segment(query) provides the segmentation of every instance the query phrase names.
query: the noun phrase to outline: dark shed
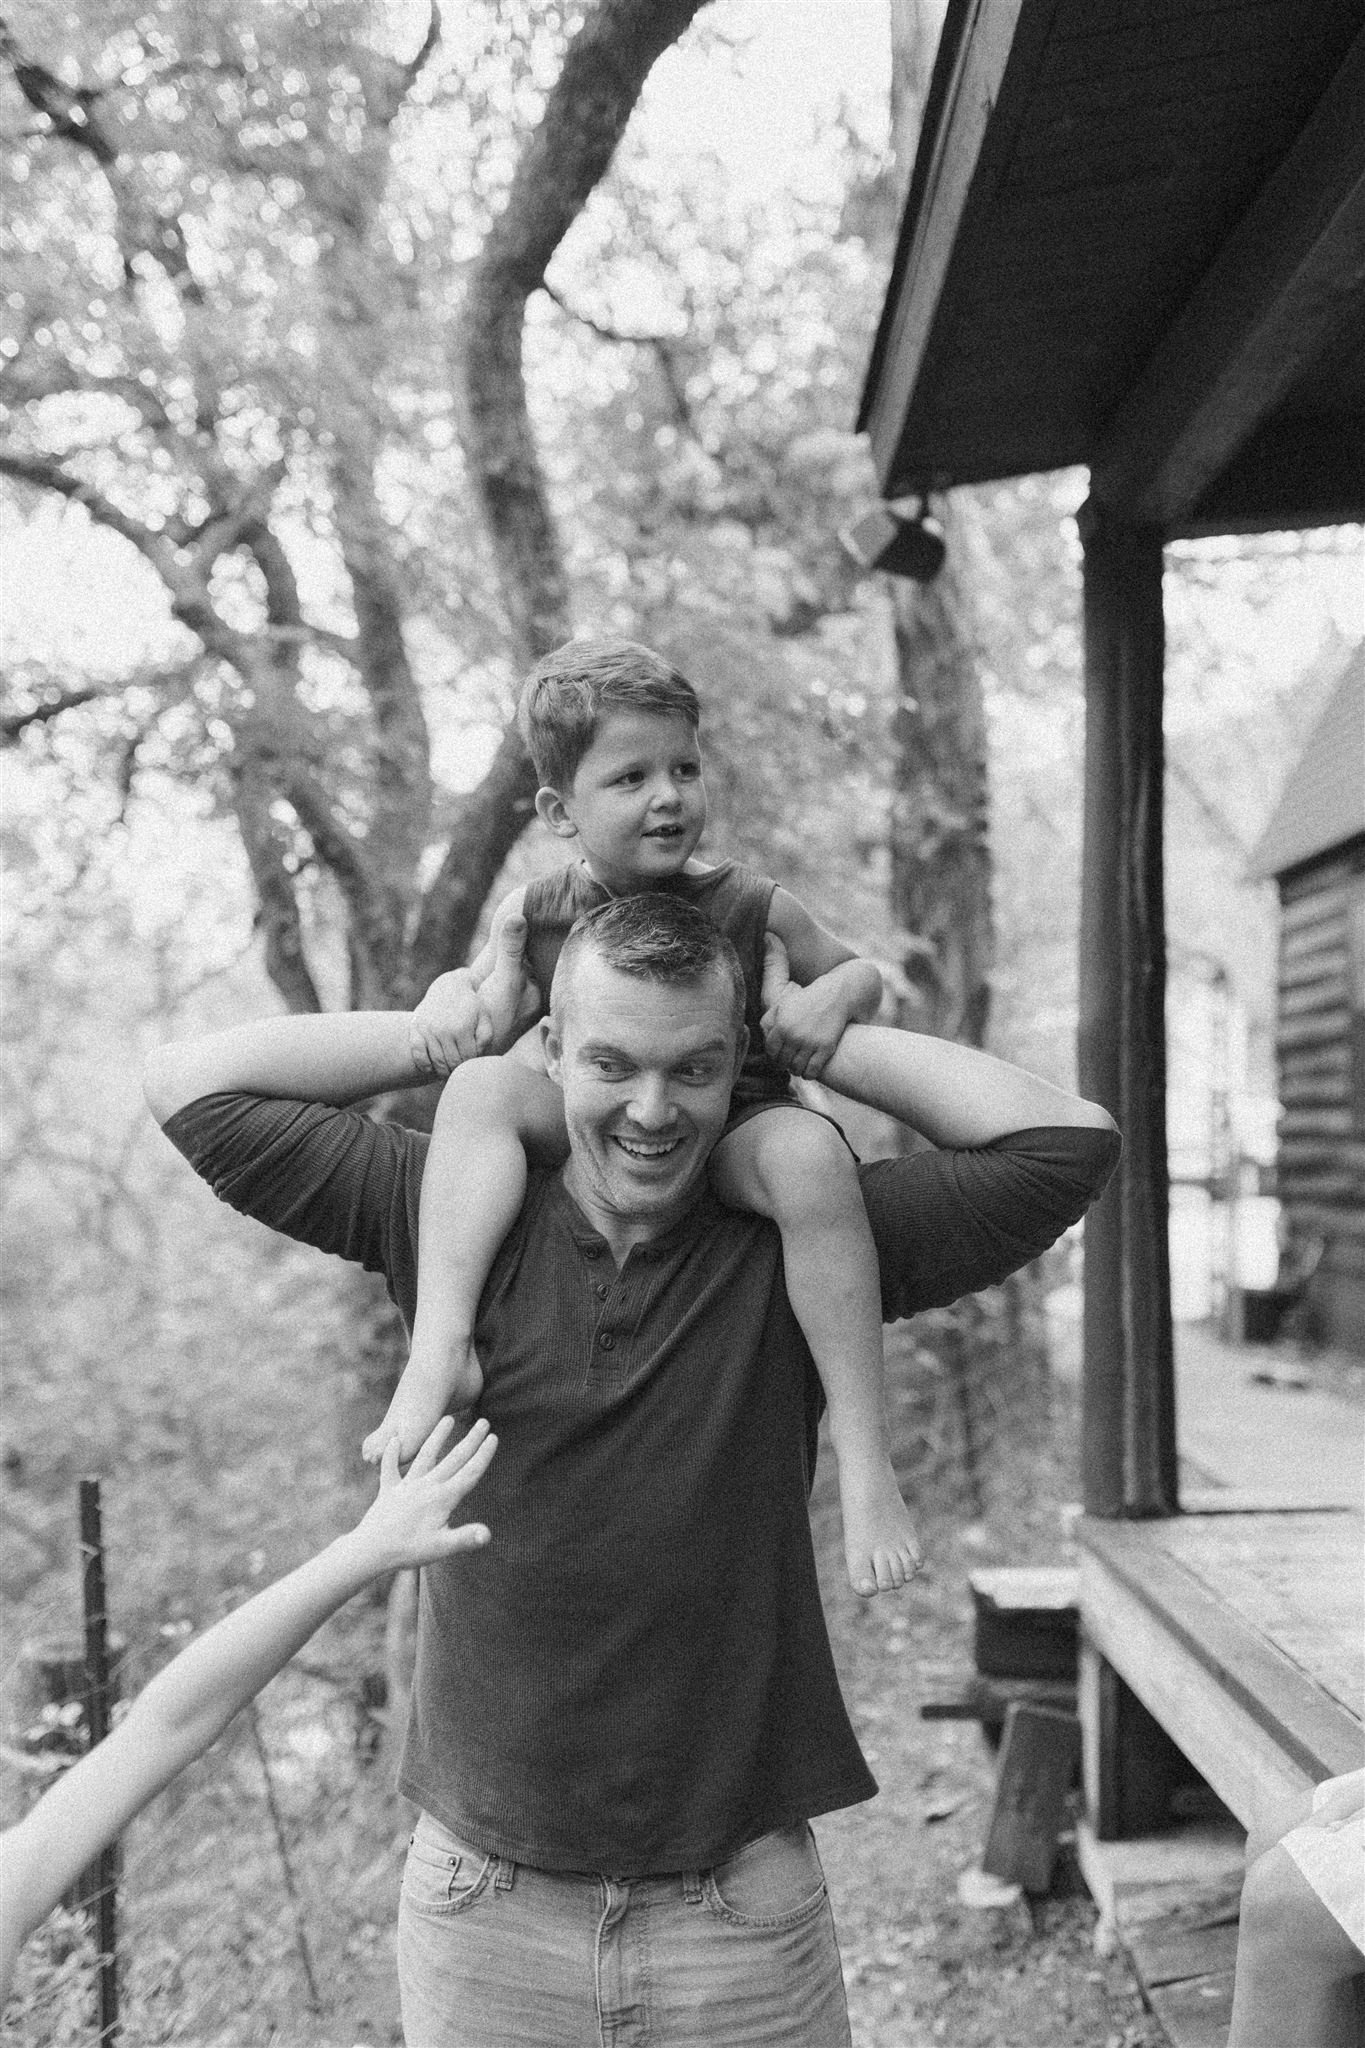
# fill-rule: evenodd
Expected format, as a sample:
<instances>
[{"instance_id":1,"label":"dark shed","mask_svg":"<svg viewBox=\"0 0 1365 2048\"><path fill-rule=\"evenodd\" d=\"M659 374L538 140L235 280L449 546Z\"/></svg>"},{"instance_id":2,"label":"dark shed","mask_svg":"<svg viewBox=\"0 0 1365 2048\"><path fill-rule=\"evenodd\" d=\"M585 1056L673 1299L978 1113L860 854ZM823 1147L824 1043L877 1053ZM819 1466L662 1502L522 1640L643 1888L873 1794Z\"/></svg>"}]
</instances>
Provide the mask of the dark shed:
<instances>
[{"instance_id":1,"label":"dark shed","mask_svg":"<svg viewBox=\"0 0 1365 2048\"><path fill-rule=\"evenodd\" d=\"M1277 1170L1278 1189L1290 1240L1314 1266L1307 1294L1319 1328L1327 1339L1365 1356L1365 651L1358 650L1347 665L1294 768L1250 864L1252 878L1277 880L1280 900L1277 1049L1281 1109Z\"/></svg>"}]
</instances>

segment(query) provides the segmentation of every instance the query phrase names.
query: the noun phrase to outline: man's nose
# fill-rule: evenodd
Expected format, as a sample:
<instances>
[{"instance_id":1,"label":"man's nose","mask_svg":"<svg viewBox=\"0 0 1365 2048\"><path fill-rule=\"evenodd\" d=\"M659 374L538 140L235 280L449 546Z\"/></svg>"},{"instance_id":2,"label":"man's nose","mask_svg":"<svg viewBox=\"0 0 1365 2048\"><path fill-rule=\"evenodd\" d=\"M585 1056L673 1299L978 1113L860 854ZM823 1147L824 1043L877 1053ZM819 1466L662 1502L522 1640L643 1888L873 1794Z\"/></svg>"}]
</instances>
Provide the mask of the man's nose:
<instances>
[{"instance_id":1,"label":"man's nose","mask_svg":"<svg viewBox=\"0 0 1365 2048\"><path fill-rule=\"evenodd\" d=\"M665 1076L645 1074L638 1076L627 1111L637 1128L653 1130L665 1128L675 1119L676 1111Z\"/></svg>"}]
</instances>

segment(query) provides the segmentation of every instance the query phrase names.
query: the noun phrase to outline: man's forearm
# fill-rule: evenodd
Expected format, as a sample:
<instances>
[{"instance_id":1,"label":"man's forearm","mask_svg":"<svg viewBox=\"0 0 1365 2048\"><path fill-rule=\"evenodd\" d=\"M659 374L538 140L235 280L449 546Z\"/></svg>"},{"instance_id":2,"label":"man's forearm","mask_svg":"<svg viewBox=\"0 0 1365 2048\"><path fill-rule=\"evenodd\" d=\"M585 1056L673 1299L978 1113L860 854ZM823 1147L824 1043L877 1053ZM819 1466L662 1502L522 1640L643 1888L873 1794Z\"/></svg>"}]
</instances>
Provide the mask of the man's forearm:
<instances>
[{"instance_id":1,"label":"man's forearm","mask_svg":"<svg viewBox=\"0 0 1365 2048\"><path fill-rule=\"evenodd\" d=\"M982 1145L1015 1131L1042 1126L1113 1127L1105 1110L995 1057L952 1041L886 1027L850 1023L820 1078L825 1086L906 1123L939 1146Z\"/></svg>"},{"instance_id":2,"label":"man's forearm","mask_svg":"<svg viewBox=\"0 0 1365 2048\"><path fill-rule=\"evenodd\" d=\"M160 1124L191 1101L215 1092L241 1092L342 1104L387 1091L415 1086L433 1078L430 1066L414 1044L409 1012L371 1011L271 1018L204 1037L162 1046L149 1057L144 1072L144 1090L149 1106Z\"/></svg>"}]
</instances>

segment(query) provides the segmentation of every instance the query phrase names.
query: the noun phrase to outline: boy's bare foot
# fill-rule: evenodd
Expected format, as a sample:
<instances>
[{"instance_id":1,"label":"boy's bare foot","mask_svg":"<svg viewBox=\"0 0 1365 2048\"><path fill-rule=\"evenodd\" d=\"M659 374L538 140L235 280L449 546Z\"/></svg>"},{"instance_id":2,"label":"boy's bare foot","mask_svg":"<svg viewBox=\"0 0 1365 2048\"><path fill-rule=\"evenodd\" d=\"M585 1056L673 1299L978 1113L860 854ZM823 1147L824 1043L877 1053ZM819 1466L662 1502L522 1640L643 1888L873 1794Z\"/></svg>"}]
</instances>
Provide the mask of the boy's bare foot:
<instances>
[{"instance_id":1,"label":"boy's bare foot","mask_svg":"<svg viewBox=\"0 0 1365 2048\"><path fill-rule=\"evenodd\" d=\"M905 1587L921 1568L922 1557L916 1532L888 1460L881 1459L865 1465L852 1462L840 1466L840 1495L846 1563L850 1585L862 1598Z\"/></svg>"},{"instance_id":2,"label":"boy's bare foot","mask_svg":"<svg viewBox=\"0 0 1365 2048\"><path fill-rule=\"evenodd\" d=\"M396 1438L401 1464L414 1457L443 1414L472 1407L482 1389L483 1376L472 1342L463 1346L443 1370L434 1370L428 1362L410 1356L381 1424L364 1439L361 1449L365 1462L380 1463L388 1441Z\"/></svg>"}]
</instances>

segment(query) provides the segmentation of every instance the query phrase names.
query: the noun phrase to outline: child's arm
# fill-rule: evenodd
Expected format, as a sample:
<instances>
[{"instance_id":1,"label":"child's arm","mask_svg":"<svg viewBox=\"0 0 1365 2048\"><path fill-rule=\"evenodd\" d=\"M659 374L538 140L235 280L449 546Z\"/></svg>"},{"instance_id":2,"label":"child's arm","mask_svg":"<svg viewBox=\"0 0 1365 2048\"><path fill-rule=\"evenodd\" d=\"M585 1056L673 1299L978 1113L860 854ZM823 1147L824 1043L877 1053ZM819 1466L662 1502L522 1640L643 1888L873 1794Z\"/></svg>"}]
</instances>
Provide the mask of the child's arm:
<instances>
[{"instance_id":1,"label":"child's arm","mask_svg":"<svg viewBox=\"0 0 1365 2048\"><path fill-rule=\"evenodd\" d=\"M487 1469L497 1444L483 1420L442 1456L451 1425L446 1419L433 1431L407 1474L400 1479L396 1448L383 1459L379 1495L359 1524L302 1566L246 1602L178 1656L148 1684L106 1740L60 1778L23 1820L0 1839L0 2005L7 1996L13 1965L23 1941L86 1867L146 1803L213 1742L231 1720L337 1608L381 1572L433 1562L479 1548L491 1539L483 1524L448 1527L450 1516Z\"/></svg>"},{"instance_id":2,"label":"child's arm","mask_svg":"<svg viewBox=\"0 0 1365 2048\"><path fill-rule=\"evenodd\" d=\"M873 963L859 958L848 945L820 925L789 891L777 887L770 904L767 929L785 948L790 980L776 1000L765 1008L763 1023L766 1047L771 1056L799 1076L819 1080L849 1022L868 1022L877 1014L883 995L882 975Z\"/></svg>"}]
</instances>

